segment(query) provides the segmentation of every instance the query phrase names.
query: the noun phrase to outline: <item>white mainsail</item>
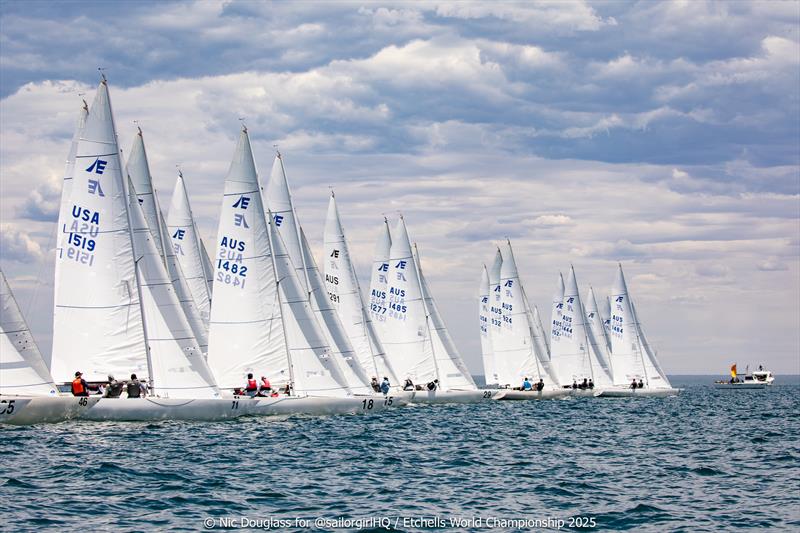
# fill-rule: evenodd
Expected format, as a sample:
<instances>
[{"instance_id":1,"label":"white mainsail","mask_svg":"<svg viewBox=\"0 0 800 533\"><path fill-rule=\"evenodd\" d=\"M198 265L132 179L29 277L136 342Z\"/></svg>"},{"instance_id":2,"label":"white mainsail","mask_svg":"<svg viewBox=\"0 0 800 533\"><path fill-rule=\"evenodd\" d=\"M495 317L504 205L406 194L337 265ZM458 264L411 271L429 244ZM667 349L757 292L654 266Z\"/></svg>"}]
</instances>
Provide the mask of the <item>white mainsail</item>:
<instances>
[{"instance_id":1,"label":"white mainsail","mask_svg":"<svg viewBox=\"0 0 800 533\"><path fill-rule=\"evenodd\" d=\"M335 308L356 353L361 366L379 380L387 376L392 384L398 385L399 381L387 359L384 350L362 299L359 283L352 261L333 192L332 191L329 203L324 232L324 248L325 282L329 300Z\"/></svg>"},{"instance_id":2,"label":"white mainsail","mask_svg":"<svg viewBox=\"0 0 800 533\"><path fill-rule=\"evenodd\" d=\"M414 250L414 258L422 291L424 307L428 317L428 331L432 344L433 354L441 389L446 390L477 390L476 385L449 333L422 270L420 258L415 245Z\"/></svg>"},{"instance_id":3,"label":"white mainsail","mask_svg":"<svg viewBox=\"0 0 800 533\"><path fill-rule=\"evenodd\" d=\"M275 228L274 217L268 212L267 217L275 267L279 283L284 328L286 333L286 344L289 352L295 393L299 395L308 395L342 397L350 395L351 391L336 359L332 357L332 351L318 321L318 316L314 311L309 300L309 295L302 284L280 234Z\"/></svg>"},{"instance_id":4,"label":"white mainsail","mask_svg":"<svg viewBox=\"0 0 800 533\"><path fill-rule=\"evenodd\" d=\"M213 273L214 269L209 260L195 223L182 172L179 172L174 188L167 220L167 226L173 251L179 262L191 295L207 330L209 326L212 291Z\"/></svg>"},{"instance_id":5,"label":"white mainsail","mask_svg":"<svg viewBox=\"0 0 800 533\"><path fill-rule=\"evenodd\" d=\"M257 377L266 376L276 387L291 381L277 282L258 179L247 130L243 128L238 140L225 182L216 243L214 251L215 279L214 303L211 309L208 360L222 390L244 386L247 373L251 372ZM179 218L172 235L184 228L184 242L194 226L185 218ZM189 241L183 250L188 254L193 244ZM195 281L200 282L199 270L195 270Z\"/></svg>"},{"instance_id":6,"label":"white mainsail","mask_svg":"<svg viewBox=\"0 0 800 533\"><path fill-rule=\"evenodd\" d=\"M590 286L586 299L585 311L587 324L589 325L588 331L590 334L590 341L593 345L595 351L600 358L601 363L609 374L612 376L610 362L610 343L603 319L599 312L595 295L592 287Z\"/></svg>"},{"instance_id":7,"label":"white mainsail","mask_svg":"<svg viewBox=\"0 0 800 533\"><path fill-rule=\"evenodd\" d=\"M0 270L0 395L18 395L51 396L57 395L56 387L26 322L12 293L4 273Z\"/></svg>"},{"instance_id":8,"label":"white mainsail","mask_svg":"<svg viewBox=\"0 0 800 533\"><path fill-rule=\"evenodd\" d=\"M323 280L294 209L281 155L277 153L265 194L267 207L272 214L277 231L281 236L301 283L308 293L310 302L331 350L331 355L337 362L339 368L352 392L362 394L372 393L367 373L356 357L356 353L335 310L328 297Z\"/></svg>"},{"instance_id":9,"label":"white mainsail","mask_svg":"<svg viewBox=\"0 0 800 533\"><path fill-rule=\"evenodd\" d=\"M492 345L495 379L495 383L499 383L500 376L506 373L504 362L498 356L495 350L494 345L502 332L502 289L500 281L503 257L498 247L491 267L488 272L489 276L489 337Z\"/></svg>"},{"instance_id":10,"label":"white mainsail","mask_svg":"<svg viewBox=\"0 0 800 533\"><path fill-rule=\"evenodd\" d=\"M502 322L499 335L493 339L494 352L501 368L499 384L503 386L520 387L525 377L538 381L542 378L547 386L552 387L555 381L541 364L537 352L523 291L510 242L506 241L502 255L502 264L500 277Z\"/></svg>"},{"instance_id":11,"label":"white mainsail","mask_svg":"<svg viewBox=\"0 0 800 533\"><path fill-rule=\"evenodd\" d=\"M478 310L482 358L486 384L489 385L496 385L498 381L490 332L490 297L491 293L488 273L485 264L482 269L482 274L479 295L479 301Z\"/></svg>"},{"instance_id":12,"label":"white mainsail","mask_svg":"<svg viewBox=\"0 0 800 533\"><path fill-rule=\"evenodd\" d=\"M557 285L557 289L553 296L551 312L550 337L550 349L551 359L553 353L558 349L558 345L561 337L563 300L564 290L564 284L563 275L559 273Z\"/></svg>"},{"instance_id":13,"label":"white mainsail","mask_svg":"<svg viewBox=\"0 0 800 533\"><path fill-rule=\"evenodd\" d=\"M565 385L576 382L580 384L585 379L590 379L598 386L606 386L611 385L611 380L602 366L598 357L592 347L586 325L585 315L580 297L574 269L571 265L566 284L562 302L561 329L559 341L552 353L552 360L560 382Z\"/></svg>"},{"instance_id":14,"label":"white mainsail","mask_svg":"<svg viewBox=\"0 0 800 533\"><path fill-rule=\"evenodd\" d=\"M394 230L389 257L388 277L386 295L386 323L382 340L390 362L401 380L410 379L416 384L423 384L439 378L430 338L430 331L418 274L404 221L401 215Z\"/></svg>"},{"instance_id":15,"label":"white mainsail","mask_svg":"<svg viewBox=\"0 0 800 533\"><path fill-rule=\"evenodd\" d=\"M154 242L155 248L159 253L165 266L182 309L202 352L206 352L208 343L207 334L207 325L203 323L173 248L169 240L164 220L153 184L141 128L139 128L134 140L133 146L126 165L127 174L132 183L137 195L138 201Z\"/></svg>"},{"instance_id":16,"label":"white mainsail","mask_svg":"<svg viewBox=\"0 0 800 533\"><path fill-rule=\"evenodd\" d=\"M388 221L384 216L382 229L377 242L371 272L369 303L369 312L371 320L380 339L384 338L388 314L388 300L387 296L388 286L389 259L392 242ZM405 377L397 375L402 379Z\"/></svg>"},{"instance_id":17,"label":"white mainsail","mask_svg":"<svg viewBox=\"0 0 800 533\"><path fill-rule=\"evenodd\" d=\"M107 86L105 79L99 87L76 148L75 173L69 193L68 207L61 214L58 225L60 248L56 261L53 338L51 373L56 382L71 381L76 370L83 371L86 381L105 381L109 373L122 376L135 372L142 378L149 374L128 213L128 200L122 175L119 154Z\"/></svg>"},{"instance_id":18,"label":"white mainsail","mask_svg":"<svg viewBox=\"0 0 800 533\"><path fill-rule=\"evenodd\" d=\"M59 259L64 252L65 242L70 232L65 231L64 225L68 220L72 208L71 195L73 180L75 172L76 153L79 140L82 136L89 110L88 105L85 100L83 100L66 163L62 186L59 214L57 225L56 238L56 254L54 284L54 293L58 293L60 284L62 277L59 273L62 263Z\"/></svg>"}]
</instances>

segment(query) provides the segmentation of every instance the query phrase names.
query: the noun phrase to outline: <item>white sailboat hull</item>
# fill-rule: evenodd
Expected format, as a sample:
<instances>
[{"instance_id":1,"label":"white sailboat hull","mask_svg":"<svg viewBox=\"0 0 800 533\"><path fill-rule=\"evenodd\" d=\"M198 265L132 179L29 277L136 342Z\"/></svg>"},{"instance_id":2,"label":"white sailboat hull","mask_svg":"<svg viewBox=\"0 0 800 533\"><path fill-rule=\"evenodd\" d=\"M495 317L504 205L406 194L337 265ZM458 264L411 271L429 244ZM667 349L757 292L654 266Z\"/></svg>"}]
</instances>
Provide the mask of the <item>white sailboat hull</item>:
<instances>
[{"instance_id":1,"label":"white sailboat hull","mask_svg":"<svg viewBox=\"0 0 800 533\"><path fill-rule=\"evenodd\" d=\"M517 390L504 390L505 394L498 399L505 400L539 400L564 398L570 396L573 391L565 389L561 390L554 390L531 391Z\"/></svg>"},{"instance_id":2,"label":"white sailboat hull","mask_svg":"<svg viewBox=\"0 0 800 533\"><path fill-rule=\"evenodd\" d=\"M296 414L311 415L354 414L380 412L408 405L408 399L389 394L391 395L359 396L341 398L321 397L310 396L306 397L282 397L257 399L258 404L250 414L259 415L292 415Z\"/></svg>"},{"instance_id":3,"label":"white sailboat hull","mask_svg":"<svg viewBox=\"0 0 800 533\"><path fill-rule=\"evenodd\" d=\"M81 419L99 421L150 421L165 420L218 421L246 416L319 415L371 413L407 405L408 401L401 397L376 395L338 398L330 397L292 397L284 396L264 398L234 397L214 399L169 399L153 397L138 399L115 398L111 399L101 399L98 404L81 415Z\"/></svg>"},{"instance_id":4,"label":"white sailboat hull","mask_svg":"<svg viewBox=\"0 0 800 533\"><path fill-rule=\"evenodd\" d=\"M416 391L412 403L419 404L425 403L426 404L477 403L485 401L489 401L505 392L498 389L485 389L483 390L454 390Z\"/></svg>"},{"instance_id":5,"label":"white sailboat hull","mask_svg":"<svg viewBox=\"0 0 800 533\"><path fill-rule=\"evenodd\" d=\"M59 422L80 417L87 412L102 398L98 397L46 396L39 397L4 396L0 397L0 424L27 425Z\"/></svg>"},{"instance_id":6,"label":"white sailboat hull","mask_svg":"<svg viewBox=\"0 0 800 533\"><path fill-rule=\"evenodd\" d=\"M609 388L597 392L594 396L608 398L635 397L664 397L677 396L682 389L669 388L649 389L645 388L641 389L619 388Z\"/></svg>"}]
</instances>

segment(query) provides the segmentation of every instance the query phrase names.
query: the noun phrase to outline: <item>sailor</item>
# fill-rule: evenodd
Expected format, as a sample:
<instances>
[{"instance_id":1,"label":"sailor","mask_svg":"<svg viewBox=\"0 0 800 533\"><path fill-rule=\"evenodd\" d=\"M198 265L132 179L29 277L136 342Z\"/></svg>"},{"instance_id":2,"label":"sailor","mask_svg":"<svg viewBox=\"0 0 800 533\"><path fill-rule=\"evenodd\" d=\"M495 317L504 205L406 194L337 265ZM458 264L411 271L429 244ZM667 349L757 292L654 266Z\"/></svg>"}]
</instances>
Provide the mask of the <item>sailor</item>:
<instances>
[{"instance_id":1,"label":"sailor","mask_svg":"<svg viewBox=\"0 0 800 533\"><path fill-rule=\"evenodd\" d=\"M638 386L635 378L634 378L630 386L631 389L636 389Z\"/></svg>"},{"instance_id":2,"label":"sailor","mask_svg":"<svg viewBox=\"0 0 800 533\"><path fill-rule=\"evenodd\" d=\"M578 385L576 380L573 380L572 390L573 389L575 390L578 389Z\"/></svg>"},{"instance_id":3,"label":"sailor","mask_svg":"<svg viewBox=\"0 0 800 533\"><path fill-rule=\"evenodd\" d=\"M71 389L73 396L89 396L88 386L86 382L82 377L82 373L79 371L75 371L75 378L72 382Z\"/></svg>"},{"instance_id":4,"label":"sailor","mask_svg":"<svg viewBox=\"0 0 800 533\"><path fill-rule=\"evenodd\" d=\"M245 392L249 397L253 397L257 395L258 389L258 383L254 378L252 373L248 373L247 378L247 383L245 388Z\"/></svg>"},{"instance_id":5,"label":"sailor","mask_svg":"<svg viewBox=\"0 0 800 533\"><path fill-rule=\"evenodd\" d=\"M588 381L588 389L594 389L594 383L592 379L590 378Z\"/></svg>"},{"instance_id":6,"label":"sailor","mask_svg":"<svg viewBox=\"0 0 800 533\"><path fill-rule=\"evenodd\" d=\"M108 377L108 385L105 391L104 397L111 398L119 398L122 392L123 388L123 383L115 379L113 375L109 374Z\"/></svg>"},{"instance_id":7,"label":"sailor","mask_svg":"<svg viewBox=\"0 0 800 533\"><path fill-rule=\"evenodd\" d=\"M388 393L390 389L390 382L388 378L389 377L384 377L382 382L380 385L380 390L384 395L388 395Z\"/></svg>"},{"instance_id":8,"label":"sailor","mask_svg":"<svg viewBox=\"0 0 800 533\"><path fill-rule=\"evenodd\" d=\"M137 374L131 374L130 380L127 384L127 392L128 398L138 398L146 396L146 388L144 384L140 382L136 375Z\"/></svg>"},{"instance_id":9,"label":"sailor","mask_svg":"<svg viewBox=\"0 0 800 533\"><path fill-rule=\"evenodd\" d=\"M435 381L430 382L427 384L427 388L429 391L433 391L437 390L438 386L438 379L433 380Z\"/></svg>"},{"instance_id":10,"label":"sailor","mask_svg":"<svg viewBox=\"0 0 800 533\"><path fill-rule=\"evenodd\" d=\"M588 382L587 378L584 378L583 382L579 385L580 390L584 390L588 388Z\"/></svg>"},{"instance_id":11,"label":"sailor","mask_svg":"<svg viewBox=\"0 0 800 533\"><path fill-rule=\"evenodd\" d=\"M410 378L406 378L403 389L404 390L408 391L409 390L415 390L415 386Z\"/></svg>"},{"instance_id":12,"label":"sailor","mask_svg":"<svg viewBox=\"0 0 800 533\"><path fill-rule=\"evenodd\" d=\"M542 380L541 377L538 383L537 382L536 390L540 392L543 390L544 386L543 378Z\"/></svg>"},{"instance_id":13,"label":"sailor","mask_svg":"<svg viewBox=\"0 0 800 533\"><path fill-rule=\"evenodd\" d=\"M522 388L523 390L528 391L532 390L532 386L530 382L526 376L522 384Z\"/></svg>"},{"instance_id":14,"label":"sailor","mask_svg":"<svg viewBox=\"0 0 800 533\"><path fill-rule=\"evenodd\" d=\"M260 396L269 396L271 389L271 385L269 381L265 376L261 376L261 381L259 393Z\"/></svg>"},{"instance_id":15,"label":"sailor","mask_svg":"<svg viewBox=\"0 0 800 533\"><path fill-rule=\"evenodd\" d=\"M638 384L638 388L644 388L644 385L642 380L640 377Z\"/></svg>"},{"instance_id":16,"label":"sailor","mask_svg":"<svg viewBox=\"0 0 800 533\"><path fill-rule=\"evenodd\" d=\"M290 383L287 383L283 391L284 394L288 396L289 395L291 394L291 387Z\"/></svg>"},{"instance_id":17,"label":"sailor","mask_svg":"<svg viewBox=\"0 0 800 533\"><path fill-rule=\"evenodd\" d=\"M378 382L377 377L373 376L371 380L371 386L375 392L381 392L381 386Z\"/></svg>"}]
</instances>

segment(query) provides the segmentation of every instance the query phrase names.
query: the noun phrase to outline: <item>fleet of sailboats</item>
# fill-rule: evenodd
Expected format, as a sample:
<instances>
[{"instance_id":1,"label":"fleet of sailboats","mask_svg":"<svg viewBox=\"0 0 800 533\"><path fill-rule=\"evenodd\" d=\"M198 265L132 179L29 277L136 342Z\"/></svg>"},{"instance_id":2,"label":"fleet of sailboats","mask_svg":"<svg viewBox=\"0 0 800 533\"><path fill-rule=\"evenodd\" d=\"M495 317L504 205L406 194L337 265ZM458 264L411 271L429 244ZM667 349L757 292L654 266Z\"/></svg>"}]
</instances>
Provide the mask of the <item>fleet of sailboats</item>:
<instances>
[{"instance_id":1,"label":"fleet of sailboats","mask_svg":"<svg viewBox=\"0 0 800 533\"><path fill-rule=\"evenodd\" d=\"M663 396L675 394L642 331L620 267L609 302L612 307L605 321L590 287L584 308L572 267L565 284L560 274L549 328L544 328L537 307L528 300L509 240L496 250L491 266L482 268L478 307L480 341L487 388L478 388L450 335L402 215L391 230L386 217L381 223L365 301L333 191L325 224L322 270L312 252L294 206L282 154L276 153L266 186L260 182L247 128L242 127L224 184L216 239L208 254L190 206L186 180L179 170L167 216L163 213L154 187L142 130L138 129L126 165L118 144L107 80L103 77L91 106L82 105L65 167L56 241L53 346L49 367L44 361L17 306L4 275L0 271L0 422L24 424L79 418L94 420L218 420L246 415L359 413L391 409L410 403L467 403L497 399L538 399L571 396ZM102 384L135 375L148 389L143 399L72 395L69 386L73 379ZM265 384L242 391L246 376Z\"/></svg>"}]
</instances>

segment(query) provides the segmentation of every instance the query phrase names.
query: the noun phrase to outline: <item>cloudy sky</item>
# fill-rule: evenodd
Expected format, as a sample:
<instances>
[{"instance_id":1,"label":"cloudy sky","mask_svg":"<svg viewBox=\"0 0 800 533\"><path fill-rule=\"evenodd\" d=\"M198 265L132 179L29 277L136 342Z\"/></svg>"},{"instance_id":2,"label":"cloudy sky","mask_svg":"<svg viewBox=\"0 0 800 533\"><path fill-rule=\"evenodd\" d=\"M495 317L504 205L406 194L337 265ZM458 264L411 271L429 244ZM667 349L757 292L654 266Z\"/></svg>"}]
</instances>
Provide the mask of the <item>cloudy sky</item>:
<instances>
[{"instance_id":1,"label":"cloudy sky","mask_svg":"<svg viewBox=\"0 0 800 533\"><path fill-rule=\"evenodd\" d=\"M404 213L438 303L470 369L481 374L475 297L482 263L491 261L496 241L511 237L527 294L547 317L557 275L574 264L581 288L607 294L620 260L646 331L668 373L724 373L730 364L766 364L779 373L800 373L800 7L797 2L706 2L696 0L667 2L428 2L0 2L0 262L44 351L51 347L53 249L60 180L82 95L93 97L100 67L107 69L122 147L129 151L137 120L142 127L162 205L168 206L178 163L182 166L203 237L213 240L224 178L243 116L249 128L261 173L269 172L276 144L281 148L303 227L319 252L329 187L333 185L362 280L366 278L382 217Z\"/></svg>"}]
</instances>

